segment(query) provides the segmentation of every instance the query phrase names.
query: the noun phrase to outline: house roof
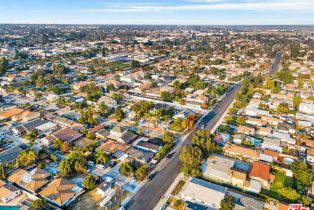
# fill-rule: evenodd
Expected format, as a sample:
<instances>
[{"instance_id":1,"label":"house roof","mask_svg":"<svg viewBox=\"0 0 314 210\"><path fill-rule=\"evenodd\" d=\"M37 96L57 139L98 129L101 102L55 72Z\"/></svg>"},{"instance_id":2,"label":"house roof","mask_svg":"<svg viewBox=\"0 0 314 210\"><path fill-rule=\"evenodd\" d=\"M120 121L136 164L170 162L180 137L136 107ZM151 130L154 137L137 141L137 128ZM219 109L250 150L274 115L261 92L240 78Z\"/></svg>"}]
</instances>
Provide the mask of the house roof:
<instances>
[{"instance_id":1,"label":"house roof","mask_svg":"<svg viewBox=\"0 0 314 210\"><path fill-rule=\"evenodd\" d=\"M239 179L245 181L246 179L247 174L243 171L231 169L229 173L229 175L230 175L234 178Z\"/></svg>"},{"instance_id":2,"label":"house roof","mask_svg":"<svg viewBox=\"0 0 314 210\"><path fill-rule=\"evenodd\" d=\"M75 193L72 189L77 186L73 183L63 178L59 178L54 180L50 183L41 191L38 193L42 196L46 197L51 200L62 205L71 197L76 194Z\"/></svg>"},{"instance_id":3,"label":"house roof","mask_svg":"<svg viewBox=\"0 0 314 210\"><path fill-rule=\"evenodd\" d=\"M22 174L23 176L26 172L27 174L27 171L23 169L18 169L14 171L9 175L8 179L10 182L17 183L21 180Z\"/></svg>"},{"instance_id":4,"label":"house roof","mask_svg":"<svg viewBox=\"0 0 314 210\"><path fill-rule=\"evenodd\" d=\"M14 107L2 112L0 112L0 119L3 118L1 119L6 119L22 113L23 111L24 113L24 110L19 108Z\"/></svg>"},{"instance_id":5,"label":"house roof","mask_svg":"<svg viewBox=\"0 0 314 210\"><path fill-rule=\"evenodd\" d=\"M253 158L258 159L260 155L260 151L249 148L244 147L233 144L227 144L226 146L225 144L224 150L225 152L234 154L244 156Z\"/></svg>"},{"instance_id":6,"label":"house roof","mask_svg":"<svg viewBox=\"0 0 314 210\"><path fill-rule=\"evenodd\" d=\"M15 160L18 156L23 150L20 147L16 146L15 146L1 152L0 153L0 163L5 164Z\"/></svg>"},{"instance_id":7,"label":"house roof","mask_svg":"<svg viewBox=\"0 0 314 210\"><path fill-rule=\"evenodd\" d=\"M103 143L98 147L96 148L96 152L97 151L101 150L106 152L109 153L113 153L119 150L122 151L126 151L129 147L130 149L130 146L123 143L116 142L116 141L109 140Z\"/></svg>"},{"instance_id":8,"label":"house roof","mask_svg":"<svg viewBox=\"0 0 314 210\"><path fill-rule=\"evenodd\" d=\"M150 142L145 141L141 141L139 142L138 142L136 146L137 146L153 150L158 151L161 146L159 145L154 144Z\"/></svg>"},{"instance_id":9,"label":"house roof","mask_svg":"<svg viewBox=\"0 0 314 210\"><path fill-rule=\"evenodd\" d=\"M41 179L37 180L32 180L24 186L28 189L35 192L37 190L48 183L49 181L44 179Z\"/></svg>"},{"instance_id":10,"label":"house roof","mask_svg":"<svg viewBox=\"0 0 314 210\"><path fill-rule=\"evenodd\" d=\"M220 203L221 201L225 196L227 189L224 187L197 178L193 178L190 182L188 182L184 185L182 190L181 193L182 194L186 197L192 197L190 198L200 201L198 202L202 202L206 205L208 205L211 207L215 208L215 209L220 207Z\"/></svg>"},{"instance_id":11,"label":"house roof","mask_svg":"<svg viewBox=\"0 0 314 210\"><path fill-rule=\"evenodd\" d=\"M36 128L48 122L40 119L36 119L36 120L31 121L24 124L21 126L23 127L29 132L30 132Z\"/></svg>"},{"instance_id":12,"label":"house roof","mask_svg":"<svg viewBox=\"0 0 314 210\"><path fill-rule=\"evenodd\" d=\"M98 125L90 129L89 128L89 132L94 133L100 130L106 126L103 124L99 125Z\"/></svg>"},{"instance_id":13,"label":"house roof","mask_svg":"<svg viewBox=\"0 0 314 210\"><path fill-rule=\"evenodd\" d=\"M68 128L65 128L53 134L54 137L58 139L59 138L64 141L66 141L71 142L80 138L84 135L72 129L67 127Z\"/></svg>"},{"instance_id":14,"label":"house roof","mask_svg":"<svg viewBox=\"0 0 314 210\"><path fill-rule=\"evenodd\" d=\"M118 133L122 133L126 131L127 129L124 127L117 125L119 126L115 126L111 131L117 132Z\"/></svg>"},{"instance_id":15,"label":"house roof","mask_svg":"<svg viewBox=\"0 0 314 210\"><path fill-rule=\"evenodd\" d=\"M271 150L265 149L264 150L264 154L269 155L273 157L278 157L279 155L279 153Z\"/></svg>"},{"instance_id":16,"label":"house roof","mask_svg":"<svg viewBox=\"0 0 314 210\"><path fill-rule=\"evenodd\" d=\"M20 189L16 187L12 184L6 184L0 187L0 198L3 197L1 198L6 198L12 195L12 192L18 191Z\"/></svg>"},{"instance_id":17,"label":"house roof","mask_svg":"<svg viewBox=\"0 0 314 210\"><path fill-rule=\"evenodd\" d=\"M132 158L136 160L136 161L145 162L145 163L149 161L149 160L153 158L154 154L155 153L150 152L146 152L145 150L145 152L138 150L133 147L131 147L125 151L131 159Z\"/></svg>"},{"instance_id":18,"label":"house roof","mask_svg":"<svg viewBox=\"0 0 314 210\"><path fill-rule=\"evenodd\" d=\"M256 177L261 179L267 181L270 179L270 166L266 163L264 163L260 161L255 161L257 162L253 162L251 172L250 170L249 177Z\"/></svg>"}]
</instances>

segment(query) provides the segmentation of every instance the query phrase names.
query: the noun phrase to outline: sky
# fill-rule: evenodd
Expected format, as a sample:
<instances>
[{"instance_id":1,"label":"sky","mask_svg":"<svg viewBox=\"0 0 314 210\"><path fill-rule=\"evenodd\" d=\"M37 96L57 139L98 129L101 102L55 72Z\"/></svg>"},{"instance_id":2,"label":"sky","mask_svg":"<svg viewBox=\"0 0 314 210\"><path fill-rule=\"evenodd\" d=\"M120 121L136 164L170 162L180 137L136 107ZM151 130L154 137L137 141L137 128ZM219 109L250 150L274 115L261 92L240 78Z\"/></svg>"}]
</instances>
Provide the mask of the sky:
<instances>
[{"instance_id":1,"label":"sky","mask_svg":"<svg viewBox=\"0 0 314 210\"><path fill-rule=\"evenodd\" d=\"M0 23L11 23L64 24L138 24L161 25L314 25L314 0L0 0Z\"/></svg>"}]
</instances>

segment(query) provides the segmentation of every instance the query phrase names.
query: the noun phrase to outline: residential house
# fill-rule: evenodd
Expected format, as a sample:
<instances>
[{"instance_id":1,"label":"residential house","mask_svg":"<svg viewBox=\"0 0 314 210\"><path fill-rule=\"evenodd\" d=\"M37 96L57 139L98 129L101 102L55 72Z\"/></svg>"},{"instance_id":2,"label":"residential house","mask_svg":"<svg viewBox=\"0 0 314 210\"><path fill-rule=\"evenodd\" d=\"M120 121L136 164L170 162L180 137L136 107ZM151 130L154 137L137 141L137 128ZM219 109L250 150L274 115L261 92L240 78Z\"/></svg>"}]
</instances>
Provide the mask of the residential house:
<instances>
[{"instance_id":1,"label":"residential house","mask_svg":"<svg viewBox=\"0 0 314 210\"><path fill-rule=\"evenodd\" d=\"M114 128L110 130L110 134L106 137L109 139L111 139L117 141L121 143L123 143L127 144L134 140L134 139L138 136L131 131L130 132L127 128L120 126L115 126Z\"/></svg>"},{"instance_id":2,"label":"residential house","mask_svg":"<svg viewBox=\"0 0 314 210\"><path fill-rule=\"evenodd\" d=\"M296 126L291 124L283 123L278 123L277 127L277 131L288 134L295 134L296 130Z\"/></svg>"},{"instance_id":3,"label":"residential house","mask_svg":"<svg viewBox=\"0 0 314 210\"><path fill-rule=\"evenodd\" d=\"M269 189L270 187L271 176L270 171L270 165L266 163L259 161L255 161L257 162L253 162L252 165L251 172L250 170L249 177L252 179L254 179L261 182L262 183L262 187L266 189Z\"/></svg>"},{"instance_id":4,"label":"residential house","mask_svg":"<svg viewBox=\"0 0 314 210\"><path fill-rule=\"evenodd\" d=\"M307 149L307 152L306 161L311 164L314 164L314 149Z\"/></svg>"},{"instance_id":5,"label":"residential house","mask_svg":"<svg viewBox=\"0 0 314 210\"><path fill-rule=\"evenodd\" d=\"M202 167L203 177L212 181L222 183L228 184L241 189L255 193L259 193L261 189L261 184L259 184L254 181L249 180L247 176L250 170L251 166L250 164L239 160L236 160L221 156L215 155L211 155L213 156L209 156L206 162Z\"/></svg>"},{"instance_id":6,"label":"residential house","mask_svg":"<svg viewBox=\"0 0 314 210\"><path fill-rule=\"evenodd\" d=\"M109 107L116 107L117 105L117 101L114 99L110 97L106 96L103 96L99 98L97 102L99 104L104 103Z\"/></svg>"},{"instance_id":7,"label":"residential house","mask_svg":"<svg viewBox=\"0 0 314 210\"><path fill-rule=\"evenodd\" d=\"M238 125L237 132L237 133L249 135L254 135L255 133L255 128L241 125L239 127Z\"/></svg>"},{"instance_id":8,"label":"residential house","mask_svg":"<svg viewBox=\"0 0 314 210\"><path fill-rule=\"evenodd\" d=\"M18 146L13 146L15 147L11 147L5 150L0 152L0 163L4 165L10 163L14 162L22 151L24 151Z\"/></svg>"},{"instance_id":9,"label":"residential house","mask_svg":"<svg viewBox=\"0 0 314 210\"><path fill-rule=\"evenodd\" d=\"M54 140L59 139L61 139L63 141L72 142L77 140L83 137L83 134L80 133L72 129L67 127L67 128L62 129L52 134L52 136L56 139Z\"/></svg>"},{"instance_id":10,"label":"residential house","mask_svg":"<svg viewBox=\"0 0 314 210\"><path fill-rule=\"evenodd\" d=\"M50 173L44 169L36 168L30 171L20 170L16 170L12 172L8 178L9 181L13 182L18 185L31 192L36 192L39 190L49 182Z\"/></svg>"},{"instance_id":11,"label":"residential house","mask_svg":"<svg viewBox=\"0 0 314 210\"><path fill-rule=\"evenodd\" d=\"M246 122L247 124L255 126L262 126L266 123L261 120L262 119L254 118L251 117L247 119Z\"/></svg>"},{"instance_id":12,"label":"residential house","mask_svg":"<svg viewBox=\"0 0 314 210\"><path fill-rule=\"evenodd\" d=\"M261 120L265 121L269 125L277 126L279 123L283 123L283 120L278 119L278 118L267 116L261 116Z\"/></svg>"},{"instance_id":13,"label":"residential house","mask_svg":"<svg viewBox=\"0 0 314 210\"><path fill-rule=\"evenodd\" d=\"M276 151L280 153L282 153L282 150L281 143L280 139L276 138L264 137L263 140L263 142L261 146L262 149L267 149L272 151Z\"/></svg>"},{"instance_id":14,"label":"residential house","mask_svg":"<svg viewBox=\"0 0 314 210\"><path fill-rule=\"evenodd\" d=\"M259 127L257 130L257 134L263 136L267 136L271 134L272 130L272 128L268 127Z\"/></svg>"},{"instance_id":15,"label":"residential house","mask_svg":"<svg viewBox=\"0 0 314 210\"><path fill-rule=\"evenodd\" d=\"M78 196L84 192L83 188L80 187L64 178L57 178L51 182L44 188L39 192L40 195L47 200L52 203L55 204L60 207L65 207L73 201Z\"/></svg>"},{"instance_id":16,"label":"residential house","mask_svg":"<svg viewBox=\"0 0 314 210\"><path fill-rule=\"evenodd\" d=\"M137 162L141 164L147 164L153 159L154 153L149 151L142 151L133 147L128 148L125 152L128 156L128 158Z\"/></svg>"},{"instance_id":17,"label":"residential house","mask_svg":"<svg viewBox=\"0 0 314 210\"><path fill-rule=\"evenodd\" d=\"M21 190L13 185L14 184L8 183L3 182L5 181L0 180L0 201L4 203L7 203L12 200L19 196L21 194Z\"/></svg>"},{"instance_id":18,"label":"residential house","mask_svg":"<svg viewBox=\"0 0 314 210\"><path fill-rule=\"evenodd\" d=\"M8 109L2 112L0 112L0 121L5 121L10 120L15 116L19 115L24 112L24 110L19 108L14 107L9 109Z\"/></svg>"},{"instance_id":19,"label":"residential house","mask_svg":"<svg viewBox=\"0 0 314 210\"><path fill-rule=\"evenodd\" d=\"M227 192L227 188L196 178L191 179L193 180L187 182L183 187L181 191L180 196L183 200L188 201L202 205L206 206L207 207L215 209L219 209L221 200L224 199L225 196Z\"/></svg>"},{"instance_id":20,"label":"residential house","mask_svg":"<svg viewBox=\"0 0 314 210\"><path fill-rule=\"evenodd\" d=\"M226 145L225 146L223 149L225 155L228 156L234 157L250 161L250 162L252 161L259 160L260 155L260 151L258 150L253 149L236 145L234 144L230 144L230 143Z\"/></svg>"},{"instance_id":21,"label":"residential house","mask_svg":"<svg viewBox=\"0 0 314 210\"><path fill-rule=\"evenodd\" d=\"M25 122L33 120L40 117L40 113L38 112L25 111L20 114L16 115L12 117L12 121L20 121Z\"/></svg>"},{"instance_id":22,"label":"residential house","mask_svg":"<svg viewBox=\"0 0 314 210\"><path fill-rule=\"evenodd\" d=\"M314 115L314 103L307 103L301 102L303 103L300 103L299 107L299 111L302 113L312 115Z\"/></svg>"},{"instance_id":23,"label":"residential house","mask_svg":"<svg viewBox=\"0 0 314 210\"><path fill-rule=\"evenodd\" d=\"M125 152L128 148L129 150L130 146L126 144L115 141L109 140L105 142L103 142L98 148L97 146L96 151L100 151L99 150L103 151L108 154L112 154L118 151L122 151Z\"/></svg>"}]
</instances>

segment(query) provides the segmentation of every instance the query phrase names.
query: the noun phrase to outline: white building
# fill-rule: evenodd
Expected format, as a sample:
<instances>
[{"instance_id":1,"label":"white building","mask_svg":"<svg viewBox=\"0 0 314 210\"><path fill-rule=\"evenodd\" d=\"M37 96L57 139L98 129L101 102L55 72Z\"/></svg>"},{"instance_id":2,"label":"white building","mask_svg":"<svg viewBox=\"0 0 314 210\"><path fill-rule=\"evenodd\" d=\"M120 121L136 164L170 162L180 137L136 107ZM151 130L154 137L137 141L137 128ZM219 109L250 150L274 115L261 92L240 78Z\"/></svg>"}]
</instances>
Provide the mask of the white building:
<instances>
[{"instance_id":1,"label":"white building","mask_svg":"<svg viewBox=\"0 0 314 210\"><path fill-rule=\"evenodd\" d=\"M221 200L223 200L226 194L227 190L227 188L196 178L193 178L191 181L186 183L183 188L180 195L182 199L188 201L202 205L215 209L219 209Z\"/></svg>"},{"instance_id":2,"label":"white building","mask_svg":"<svg viewBox=\"0 0 314 210\"><path fill-rule=\"evenodd\" d=\"M299 111L306 114L314 115L314 103L300 103L299 107Z\"/></svg>"}]
</instances>

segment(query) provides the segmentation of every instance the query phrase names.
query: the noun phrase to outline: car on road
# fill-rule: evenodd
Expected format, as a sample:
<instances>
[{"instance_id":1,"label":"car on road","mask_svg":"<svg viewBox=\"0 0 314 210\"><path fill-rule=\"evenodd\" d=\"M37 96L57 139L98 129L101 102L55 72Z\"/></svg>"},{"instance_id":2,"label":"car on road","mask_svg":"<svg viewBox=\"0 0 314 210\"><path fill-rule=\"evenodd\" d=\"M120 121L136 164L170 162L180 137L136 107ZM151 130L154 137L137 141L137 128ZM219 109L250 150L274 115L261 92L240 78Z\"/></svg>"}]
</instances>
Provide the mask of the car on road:
<instances>
[{"instance_id":1,"label":"car on road","mask_svg":"<svg viewBox=\"0 0 314 210\"><path fill-rule=\"evenodd\" d=\"M155 173L150 174L147 178L148 181L150 181L156 176L157 172L153 172Z\"/></svg>"},{"instance_id":2,"label":"car on road","mask_svg":"<svg viewBox=\"0 0 314 210\"><path fill-rule=\"evenodd\" d=\"M201 127L202 131L205 127L205 124L204 123Z\"/></svg>"},{"instance_id":3,"label":"car on road","mask_svg":"<svg viewBox=\"0 0 314 210\"><path fill-rule=\"evenodd\" d=\"M111 163L110 161L109 167L112 168L118 163L114 161L112 161Z\"/></svg>"},{"instance_id":4,"label":"car on road","mask_svg":"<svg viewBox=\"0 0 314 210\"><path fill-rule=\"evenodd\" d=\"M167 154L166 158L169 159L174 155L174 153L171 153Z\"/></svg>"}]
</instances>

